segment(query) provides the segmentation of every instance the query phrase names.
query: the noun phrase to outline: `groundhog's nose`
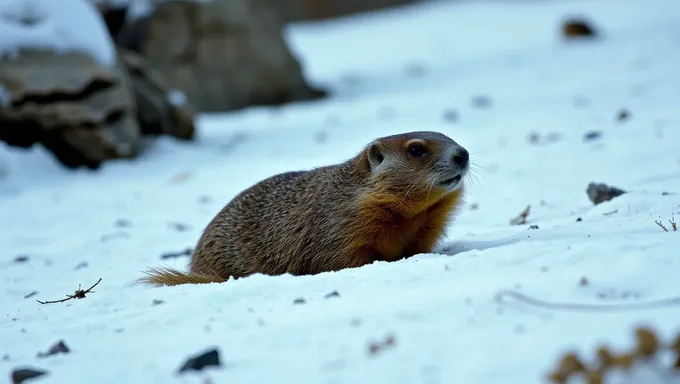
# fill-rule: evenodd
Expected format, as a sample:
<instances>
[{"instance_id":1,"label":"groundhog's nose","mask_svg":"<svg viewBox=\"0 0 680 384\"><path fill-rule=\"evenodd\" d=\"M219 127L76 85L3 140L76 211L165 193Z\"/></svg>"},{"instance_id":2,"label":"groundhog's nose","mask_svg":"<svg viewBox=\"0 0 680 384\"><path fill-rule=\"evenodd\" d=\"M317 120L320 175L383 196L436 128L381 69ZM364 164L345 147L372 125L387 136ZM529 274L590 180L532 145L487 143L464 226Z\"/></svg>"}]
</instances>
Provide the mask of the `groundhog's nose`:
<instances>
[{"instance_id":1,"label":"groundhog's nose","mask_svg":"<svg viewBox=\"0 0 680 384\"><path fill-rule=\"evenodd\" d=\"M468 165L469 159L469 153L466 149L462 148L459 148L452 158L453 161L457 166L462 168Z\"/></svg>"}]
</instances>

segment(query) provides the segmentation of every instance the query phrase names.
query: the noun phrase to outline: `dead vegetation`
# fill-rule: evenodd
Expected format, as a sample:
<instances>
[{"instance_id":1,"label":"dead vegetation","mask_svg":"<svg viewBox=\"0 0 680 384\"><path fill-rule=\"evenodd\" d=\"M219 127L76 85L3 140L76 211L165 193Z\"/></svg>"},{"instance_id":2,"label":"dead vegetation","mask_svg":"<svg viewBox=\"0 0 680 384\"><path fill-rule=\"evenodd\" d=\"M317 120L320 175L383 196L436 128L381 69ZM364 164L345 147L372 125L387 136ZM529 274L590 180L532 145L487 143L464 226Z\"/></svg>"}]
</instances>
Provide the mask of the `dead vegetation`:
<instances>
[{"instance_id":1,"label":"dead vegetation","mask_svg":"<svg viewBox=\"0 0 680 384\"><path fill-rule=\"evenodd\" d=\"M588 185L586 189L586 193L591 202L595 205L611 200L626 193L627 192L619 188L615 187L602 183L593 182Z\"/></svg>"},{"instance_id":2,"label":"dead vegetation","mask_svg":"<svg viewBox=\"0 0 680 384\"><path fill-rule=\"evenodd\" d=\"M370 342L368 347L368 351L371 356L376 355L386 349L394 347L395 343L395 337L392 335L387 335L384 340L380 341L376 341Z\"/></svg>"},{"instance_id":3,"label":"dead vegetation","mask_svg":"<svg viewBox=\"0 0 680 384\"><path fill-rule=\"evenodd\" d=\"M510 220L510 224L513 225L521 225L525 224L530 212L531 205L528 205L518 216Z\"/></svg>"},{"instance_id":4,"label":"dead vegetation","mask_svg":"<svg viewBox=\"0 0 680 384\"><path fill-rule=\"evenodd\" d=\"M50 301L43 301L37 300L38 303L43 304L48 304L59 303L67 301L73 299L81 299L85 298L87 294L95 292L91 290L94 288L101 282L102 278L99 278L99 280L89 288L85 290L82 290L80 284L78 290L75 291L73 295L66 295L66 298L58 300Z\"/></svg>"},{"instance_id":5,"label":"dead vegetation","mask_svg":"<svg viewBox=\"0 0 680 384\"><path fill-rule=\"evenodd\" d=\"M671 230L675 232L679 230L673 214L670 220L669 218L669 222L671 226ZM665 226L661 220L655 220L655 223L664 231L669 233L669 229Z\"/></svg>"},{"instance_id":6,"label":"dead vegetation","mask_svg":"<svg viewBox=\"0 0 680 384\"><path fill-rule=\"evenodd\" d=\"M638 326L635 330L636 345L632 349L617 353L613 352L608 346L602 345L597 348L595 362L586 362L582 360L573 352L567 352L559 360L558 366L546 375L549 381L555 383L565 383L574 378L581 377L586 383L598 384L603 383L606 376L615 369L619 370L624 375L629 373L637 365L647 365L653 368L661 378L680 373L680 332L671 342L663 343L653 329ZM671 359L667 359L663 355L670 355Z\"/></svg>"}]
</instances>

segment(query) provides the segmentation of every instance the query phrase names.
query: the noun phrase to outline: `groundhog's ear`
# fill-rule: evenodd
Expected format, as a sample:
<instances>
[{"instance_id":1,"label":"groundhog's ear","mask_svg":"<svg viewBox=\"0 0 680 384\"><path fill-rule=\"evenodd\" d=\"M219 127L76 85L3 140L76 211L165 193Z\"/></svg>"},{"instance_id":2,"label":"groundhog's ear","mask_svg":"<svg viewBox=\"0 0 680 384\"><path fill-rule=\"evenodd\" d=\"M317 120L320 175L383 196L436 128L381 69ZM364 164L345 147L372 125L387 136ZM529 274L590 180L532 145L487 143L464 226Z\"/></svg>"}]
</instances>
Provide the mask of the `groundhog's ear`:
<instances>
[{"instance_id":1,"label":"groundhog's ear","mask_svg":"<svg viewBox=\"0 0 680 384\"><path fill-rule=\"evenodd\" d=\"M372 143L369 147L367 152L368 156L369 164L370 162L371 169L374 169L384 161L384 155L380 146L379 143Z\"/></svg>"}]
</instances>

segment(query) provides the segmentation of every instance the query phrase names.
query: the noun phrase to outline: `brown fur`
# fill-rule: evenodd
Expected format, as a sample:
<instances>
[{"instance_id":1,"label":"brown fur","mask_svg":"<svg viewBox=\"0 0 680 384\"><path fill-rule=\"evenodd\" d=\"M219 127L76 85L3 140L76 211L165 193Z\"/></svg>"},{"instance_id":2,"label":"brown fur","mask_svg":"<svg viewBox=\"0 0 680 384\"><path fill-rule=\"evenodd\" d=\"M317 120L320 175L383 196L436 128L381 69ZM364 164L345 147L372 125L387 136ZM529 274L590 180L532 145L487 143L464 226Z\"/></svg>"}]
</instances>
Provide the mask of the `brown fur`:
<instances>
[{"instance_id":1,"label":"brown fur","mask_svg":"<svg viewBox=\"0 0 680 384\"><path fill-rule=\"evenodd\" d=\"M243 191L224 207L206 227L192 255L189 274L167 269L151 269L141 281L148 284L161 285L220 282L257 273L276 275L287 273L294 275L312 274L362 266L377 260L394 261L420 253L431 252L442 238L447 225L462 202L463 180L455 190L436 184L459 173L464 176L468 166L455 166L451 156L467 151L445 135L433 132L413 132L376 139L356 156L346 162L305 171L288 172L270 177ZM409 144L415 141L428 151L421 158L408 153Z\"/></svg>"}]
</instances>

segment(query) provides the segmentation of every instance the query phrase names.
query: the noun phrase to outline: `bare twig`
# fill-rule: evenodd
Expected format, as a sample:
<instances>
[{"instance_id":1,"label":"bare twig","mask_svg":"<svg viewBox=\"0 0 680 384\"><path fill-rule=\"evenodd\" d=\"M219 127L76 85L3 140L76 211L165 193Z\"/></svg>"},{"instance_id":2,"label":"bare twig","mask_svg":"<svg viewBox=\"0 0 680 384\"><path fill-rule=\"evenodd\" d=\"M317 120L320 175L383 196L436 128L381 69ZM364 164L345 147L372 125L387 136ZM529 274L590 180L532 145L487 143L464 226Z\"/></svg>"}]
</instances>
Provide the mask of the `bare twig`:
<instances>
[{"instance_id":1,"label":"bare twig","mask_svg":"<svg viewBox=\"0 0 680 384\"><path fill-rule=\"evenodd\" d=\"M67 297L63 299L59 300L51 301L43 301L37 300L38 303L43 304L61 303L73 299L80 299L85 298L87 294L95 292L91 290L94 288L101 282L102 278L100 278L97 282L89 288L85 290L82 290L79 284L79 289L75 291L73 295L66 295Z\"/></svg>"},{"instance_id":2,"label":"bare twig","mask_svg":"<svg viewBox=\"0 0 680 384\"><path fill-rule=\"evenodd\" d=\"M495 300L499 303L503 301L505 297L511 297L517 300L539 307L551 309L558 309L582 311L619 311L632 310L651 309L671 306L680 305L680 297L674 297L644 302L605 305L597 304L567 303L550 302L537 299L513 290L502 290L497 293Z\"/></svg>"},{"instance_id":3,"label":"bare twig","mask_svg":"<svg viewBox=\"0 0 680 384\"><path fill-rule=\"evenodd\" d=\"M655 220L655 223L660 227L666 232L668 232L668 230L663 224L660 220Z\"/></svg>"},{"instance_id":4,"label":"bare twig","mask_svg":"<svg viewBox=\"0 0 680 384\"><path fill-rule=\"evenodd\" d=\"M674 215L672 215L672 217L669 221L671 224L673 231L677 231L678 230L677 227L677 223L675 222Z\"/></svg>"}]
</instances>

